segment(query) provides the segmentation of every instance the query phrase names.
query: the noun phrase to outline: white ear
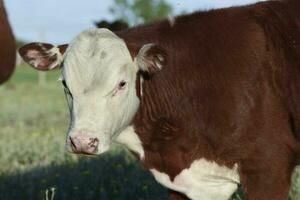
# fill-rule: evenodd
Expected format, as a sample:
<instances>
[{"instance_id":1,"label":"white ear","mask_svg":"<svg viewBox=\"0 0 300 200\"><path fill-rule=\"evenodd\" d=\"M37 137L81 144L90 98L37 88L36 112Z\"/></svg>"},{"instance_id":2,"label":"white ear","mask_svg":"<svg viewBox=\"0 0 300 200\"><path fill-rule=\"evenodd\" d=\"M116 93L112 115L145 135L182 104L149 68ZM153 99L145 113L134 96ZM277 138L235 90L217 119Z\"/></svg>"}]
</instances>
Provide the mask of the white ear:
<instances>
[{"instance_id":1,"label":"white ear","mask_svg":"<svg viewBox=\"0 0 300 200\"><path fill-rule=\"evenodd\" d=\"M167 61L167 55L164 49L157 45L151 43L143 46L139 51L137 57L136 56L138 66L140 70L146 72L150 75L152 75L161 70L166 65Z\"/></svg>"},{"instance_id":2,"label":"white ear","mask_svg":"<svg viewBox=\"0 0 300 200\"><path fill-rule=\"evenodd\" d=\"M24 46L19 49L19 53L26 63L27 63L32 66L36 69L45 71L54 69L55 68L60 67L60 65L63 61L64 54L68 45L63 45L55 46L51 44L43 43L31 43Z\"/></svg>"}]
</instances>

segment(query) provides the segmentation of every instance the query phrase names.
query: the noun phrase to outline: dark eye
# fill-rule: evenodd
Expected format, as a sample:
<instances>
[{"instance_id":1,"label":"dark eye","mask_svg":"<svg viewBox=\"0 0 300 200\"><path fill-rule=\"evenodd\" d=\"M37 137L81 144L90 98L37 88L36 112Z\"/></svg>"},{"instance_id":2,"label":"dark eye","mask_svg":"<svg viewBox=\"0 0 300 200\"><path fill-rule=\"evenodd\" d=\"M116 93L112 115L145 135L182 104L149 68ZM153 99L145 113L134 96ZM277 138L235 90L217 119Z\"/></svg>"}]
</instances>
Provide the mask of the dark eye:
<instances>
[{"instance_id":1,"label":"dark eye","mask_svg":"<svg viewBox=\"0 0 300 200\"><path fill-rule=\"evenodd\" d=\"M120 82L118 87L120 88L118 89L121 89L125 87L126 83L125 81L122 81Z\"/></svg>"}]
</instances>

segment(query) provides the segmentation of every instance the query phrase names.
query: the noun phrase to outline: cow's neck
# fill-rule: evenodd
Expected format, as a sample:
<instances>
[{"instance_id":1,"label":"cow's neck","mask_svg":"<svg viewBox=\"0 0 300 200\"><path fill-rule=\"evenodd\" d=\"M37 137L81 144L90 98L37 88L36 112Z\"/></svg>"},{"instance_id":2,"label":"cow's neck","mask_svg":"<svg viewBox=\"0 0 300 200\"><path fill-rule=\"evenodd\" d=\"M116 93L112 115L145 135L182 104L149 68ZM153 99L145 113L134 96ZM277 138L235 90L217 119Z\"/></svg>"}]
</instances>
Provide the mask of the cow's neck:
<instances>
[{"instance_id":1,"label":"cow's neck","mask_svg":"<svg viewBox=\"0 0 300 200\"><path fill-rule=\"evenodd\" d=\"M167 22L166 21L156 24L143 26L117 33L126 43L134 60L140 48L145 44L154 43L164 48L169 56L168 64L159 72L155 74L148 80L144 80L142 85L137 88L137 95L140 96L140 107L133 122L135 133L137 134L144 151L144 163L147 168L154 168L167 173L172 177L188 166L195 160L201 158L208 160L216 160L211 142L204 134L199 134L207 130L204 121L203 116L210 115L218 113L218 108L210 107L213 113L204 113L200 116L201 111L209 110L207 104L196 107L191 106L191 99L195 99L199 98L197 84L185 84L191 82L190 77L197 81L200 77L193 75L196 73L190 68L185 68L186 62L185 51L173 51L180 46L187 48L186 45L190 38L183 36L177 41L173 34L173 29L179 30L181 25L184 26L184 23L177 21L173 27ZM162 34L157 34L157 30L164 30ZM210 131L216 131L213 125ZM224 164L222 160L217 164ZM229 163L230 167L232 167L233 163ZM184 69L185 76L182 76L183 72ZM139 77L137 77L137 84L139 81ZM143 90L143 95L140 94Z\"/></svg>"},{"instance_id":2,"label":"cow's neck","mask_svg":"<svg viewBox=\"0 0 300 200\"><path fill-rule=\"evenodd\" d=\"M142 85L139 76L137 78L137 95L140 99L140 107L133 122L134 132L129 135L137 135L134 140L133 150L128 144L127 146L138 155L141 155L141 146L143 150L143 164L148 168L153 168L163 172L167 172L172 179L195 159L200 156L194 150L208 146L197 143L194 133L186 133L183 127L183 119L178 108L178 97L184 96L182 92L175 87L179 80L175 77L172 77L168 72L172 66L169 66L153 76L150 80L144 80ZM154 34L157 27L163 24L141 27L118 33L119 37L124 39L130 51L133 58L137 55L139 49L145 44L150 43L154 43L166 49L172 45L174 41L169 40L167 35L162 35ZM206 158L211 156L206 152ZM198 148L196 146L204 146ZM145 34L140 34L141 31ZM174 96L176 97L174 101Z\"/></svg>"}]
</instances>

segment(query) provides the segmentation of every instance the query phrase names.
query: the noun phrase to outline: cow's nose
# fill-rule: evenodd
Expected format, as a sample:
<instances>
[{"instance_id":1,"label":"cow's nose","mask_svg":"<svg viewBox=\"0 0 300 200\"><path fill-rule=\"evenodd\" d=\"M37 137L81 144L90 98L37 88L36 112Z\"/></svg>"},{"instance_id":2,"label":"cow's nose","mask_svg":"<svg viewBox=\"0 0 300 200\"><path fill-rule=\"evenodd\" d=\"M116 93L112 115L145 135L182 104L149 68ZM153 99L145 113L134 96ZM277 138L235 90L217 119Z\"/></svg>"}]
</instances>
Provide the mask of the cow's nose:
<instances>
[{"instance_id":1,"label":"cow's nose","mask_svg":"<svg viewBox=\"0 0 300 200\"><path fill-rule=\"evenodd\" d=\"M70 142L72 149L72 150L74 153L83 154L95 154L97 151L98 146L99 142L98 138L95 138L87 136L78 136L74 137L70 137Z\"/></svg>"}]
</instances>

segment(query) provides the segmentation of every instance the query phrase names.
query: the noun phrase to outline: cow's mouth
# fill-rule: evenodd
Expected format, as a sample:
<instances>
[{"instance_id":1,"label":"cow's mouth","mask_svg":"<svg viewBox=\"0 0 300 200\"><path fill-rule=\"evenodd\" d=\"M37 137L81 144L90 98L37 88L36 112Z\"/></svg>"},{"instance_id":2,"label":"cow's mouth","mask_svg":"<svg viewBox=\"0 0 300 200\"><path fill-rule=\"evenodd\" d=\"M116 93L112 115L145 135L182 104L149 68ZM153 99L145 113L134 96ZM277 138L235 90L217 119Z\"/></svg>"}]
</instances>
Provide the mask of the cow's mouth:
<instances>
[{"instance_id":1,"label":"cow's mouth","mask_svg":"<svg viewBox=\"0 0 300 200\"><path fill-rule=\"evenodd\" d=\"M80 154L90 155L94 155L98 154L99 139L94 137L81 136L78 136L74 137L69 137L69 144L71 148L71 153Z\"/></svg>"}]
</instances>

